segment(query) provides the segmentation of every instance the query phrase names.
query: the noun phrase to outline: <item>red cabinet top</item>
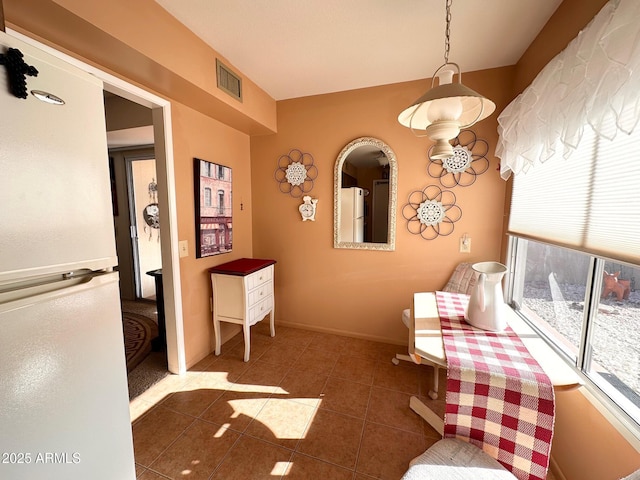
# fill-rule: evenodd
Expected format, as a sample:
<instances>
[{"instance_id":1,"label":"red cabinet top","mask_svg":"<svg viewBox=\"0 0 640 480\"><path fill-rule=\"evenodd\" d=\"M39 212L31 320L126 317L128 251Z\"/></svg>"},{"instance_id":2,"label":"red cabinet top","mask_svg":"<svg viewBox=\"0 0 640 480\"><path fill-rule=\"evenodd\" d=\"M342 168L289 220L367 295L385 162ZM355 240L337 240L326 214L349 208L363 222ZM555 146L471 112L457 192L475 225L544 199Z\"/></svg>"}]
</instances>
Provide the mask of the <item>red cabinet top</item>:
<instances>
[{"instance_id":1,"label":"red cabinet top","mask_svg":"<svg viewBox=\"0 0 640 480\"><path fill-rule=\"evenodd\" d=\"M228 275L244 276L248 275L268 266L276 263L276 261L271 259L264 259L242 258L210 268L209 273L225 274Z\"/></svg>"}]
</instances>

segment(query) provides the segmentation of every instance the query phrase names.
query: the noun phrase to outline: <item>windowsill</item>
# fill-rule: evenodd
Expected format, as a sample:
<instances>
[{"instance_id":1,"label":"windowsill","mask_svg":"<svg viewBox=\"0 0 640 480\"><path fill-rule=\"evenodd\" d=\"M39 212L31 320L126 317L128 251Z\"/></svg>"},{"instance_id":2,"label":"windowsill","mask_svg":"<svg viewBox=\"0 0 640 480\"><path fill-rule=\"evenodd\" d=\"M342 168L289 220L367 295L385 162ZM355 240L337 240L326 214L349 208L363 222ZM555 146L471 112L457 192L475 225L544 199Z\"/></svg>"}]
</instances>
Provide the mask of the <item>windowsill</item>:
<instances>
[{"instance_id":1,"label":"windowsill","mask_svg":"<svg viewBox=\"0 0 640 480\"><path fill-rule=\"evenodd\" d=\"M577 388L581 386L585 383L583 377L566 361L566 357L540 334L540 331L516 311L509 307L508 324L520 338L520 339L551 380L555 390L569 390Z\"/></svg>"}]
</instances>

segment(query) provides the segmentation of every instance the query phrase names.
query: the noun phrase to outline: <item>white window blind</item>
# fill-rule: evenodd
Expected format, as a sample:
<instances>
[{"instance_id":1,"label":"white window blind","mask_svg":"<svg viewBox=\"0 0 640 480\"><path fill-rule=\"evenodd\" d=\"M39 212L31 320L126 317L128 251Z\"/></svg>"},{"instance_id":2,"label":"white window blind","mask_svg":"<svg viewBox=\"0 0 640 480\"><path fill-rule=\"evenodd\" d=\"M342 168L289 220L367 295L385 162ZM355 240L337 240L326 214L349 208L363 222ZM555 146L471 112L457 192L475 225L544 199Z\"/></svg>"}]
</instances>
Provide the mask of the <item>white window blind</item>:
<instances>
[{"instance_id":1,"label":"white window blind","mask_svg":"<svg viewBox=\"0 0 640 480\"><path fill-rule=\"evenodd\" d=\"M525 172L517 173L514 179L511 212L509 223L509 233L583 251L608 258L616 259L635 264L640 264L640 129L629 135L619 132L612 141L595 135L590 127L586 126L578 148L565 160L562 149L558 149L554 155L543 163L538 163Z\"/></svg>"}]
</instances>

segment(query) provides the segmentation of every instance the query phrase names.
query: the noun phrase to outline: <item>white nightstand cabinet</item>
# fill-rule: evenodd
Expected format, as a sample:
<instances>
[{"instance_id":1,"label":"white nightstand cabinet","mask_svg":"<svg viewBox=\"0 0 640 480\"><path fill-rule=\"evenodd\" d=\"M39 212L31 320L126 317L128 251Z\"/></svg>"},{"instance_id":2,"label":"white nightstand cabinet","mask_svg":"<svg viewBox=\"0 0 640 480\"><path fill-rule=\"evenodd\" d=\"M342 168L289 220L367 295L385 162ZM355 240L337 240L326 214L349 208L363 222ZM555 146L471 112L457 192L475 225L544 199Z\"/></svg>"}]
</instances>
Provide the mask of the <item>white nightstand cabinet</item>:
<instances>
[{"instance_id":1,"label":"white nightstand cabinet","mask_svg":"<svg viewBox=\"0 0 640 480\"><path fill-rule=\"evenodd\" d=\"M270 335L275 337L274 317L274 260L250 259L240 259L210 269L213 295L213 320L215 336L215 354L219 356L221 346L220 321L242 325L244 338L244 362L248 361L250 353L250 327L264 319L268 313L270 320Z\"/></svg>"}]
</instances>

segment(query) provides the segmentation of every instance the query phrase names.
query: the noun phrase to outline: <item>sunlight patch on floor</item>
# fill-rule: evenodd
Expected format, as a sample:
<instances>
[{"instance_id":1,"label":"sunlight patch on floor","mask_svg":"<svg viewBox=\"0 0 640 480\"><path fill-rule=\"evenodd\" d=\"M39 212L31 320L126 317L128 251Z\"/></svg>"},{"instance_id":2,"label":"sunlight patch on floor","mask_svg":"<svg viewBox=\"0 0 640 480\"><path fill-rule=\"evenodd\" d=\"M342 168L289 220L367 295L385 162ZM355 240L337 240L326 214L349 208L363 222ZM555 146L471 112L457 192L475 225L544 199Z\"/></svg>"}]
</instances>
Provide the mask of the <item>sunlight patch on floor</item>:
<instances>
[{"instance_id":1,"label":"sunlight patch on floor","mask_svg":"<svg viewBox=\"0 0 640 480\"><path fill-rule=\"evenodd\" d=\"M277 461L279 462L276 462L272 471L271 470L271 475L275 476L279 476L286 475L289 469L289 462Z\"/></svg>"},{"instance_id":2,"label":"sunlight patch on floor","mask_svg":"<svg viewBox=\"0 0 640 480\"><path fill-rule=\"evenodd\" d=\"M248 393L263 393L268 394L287 395L290 393L280 387L274 386L256 385L232 383L225 391Z\"/></svg>"},{"instance_id":3,"label":"sunlight patch on floor","mask_svg":"<svg viewBox=\"0 0 640 480\"><path fill-rule=\"evenodd\" d=\"M271 437L275 439L284 440L297 440L305 438L309 427L312 423L319 408L289 399L270 398L256 416L254 421L249 427L248 431L254 435L267 440ZM246 402L246 400L234 401L234 409L238 403Z\"/></svg>"},{"instance_id":4,"label":"sunlight patch on floor","mask_svg":"<svg viewBox=\"0 0 640 480\"><path fill-rule=\"evenodd\" d=\"M214 435L214 438L221 438L224 434L230 427L231 425L228 423L226 423L222 425Z\"/></svg>"}]
</instances>

